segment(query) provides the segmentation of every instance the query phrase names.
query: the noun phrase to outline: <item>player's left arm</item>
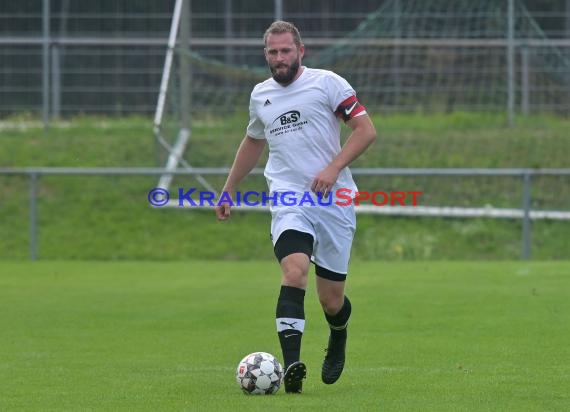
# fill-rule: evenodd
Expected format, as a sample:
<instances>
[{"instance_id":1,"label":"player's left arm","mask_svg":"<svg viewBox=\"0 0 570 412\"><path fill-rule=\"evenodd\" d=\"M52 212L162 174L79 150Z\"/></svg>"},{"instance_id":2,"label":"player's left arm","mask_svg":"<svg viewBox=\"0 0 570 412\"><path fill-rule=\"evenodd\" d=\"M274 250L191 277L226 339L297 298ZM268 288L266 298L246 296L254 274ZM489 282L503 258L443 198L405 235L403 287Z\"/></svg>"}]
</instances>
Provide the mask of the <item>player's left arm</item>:
<instances>
[{"instance_id":1,"label":"player's left arm","mask_svg":"<svg viewBox=\"0 0 570 412\"><path fill-rule=\"evenodd\" d=\"M316 176L312 184L311 189L315 192L328 193L333 187L341 170L349 165L363 153L376 139L376 130L370 118L363 107L354 96L352 103L347 103L343 102L339 107L336 113L343 118L352 131L338 155L333 159L329 165Z\"/></svg>"}]
</instances>

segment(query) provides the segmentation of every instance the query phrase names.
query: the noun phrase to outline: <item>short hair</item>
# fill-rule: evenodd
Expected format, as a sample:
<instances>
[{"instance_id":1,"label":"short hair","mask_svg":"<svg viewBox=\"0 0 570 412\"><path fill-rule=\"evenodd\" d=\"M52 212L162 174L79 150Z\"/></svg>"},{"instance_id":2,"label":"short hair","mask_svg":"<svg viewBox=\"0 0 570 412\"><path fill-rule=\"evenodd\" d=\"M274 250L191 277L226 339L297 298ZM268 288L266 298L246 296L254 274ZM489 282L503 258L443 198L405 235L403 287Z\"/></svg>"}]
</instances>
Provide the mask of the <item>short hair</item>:
<instances>
[{"instance_id":1,"label":"short hair","mask_svg":"<svg viewBox=\"0 0 570 412\"><path fill-rule=\"evenodd\" d=\"M302 43L300 33L296 26L292 23L284 21L279 20L272 23L268 28L264 34L263 40L265 45L267 45L267 39L270 34L274 34L291 33L293 37L293 41L298 48L300 47Z\"/></svg>"}]
</instances>

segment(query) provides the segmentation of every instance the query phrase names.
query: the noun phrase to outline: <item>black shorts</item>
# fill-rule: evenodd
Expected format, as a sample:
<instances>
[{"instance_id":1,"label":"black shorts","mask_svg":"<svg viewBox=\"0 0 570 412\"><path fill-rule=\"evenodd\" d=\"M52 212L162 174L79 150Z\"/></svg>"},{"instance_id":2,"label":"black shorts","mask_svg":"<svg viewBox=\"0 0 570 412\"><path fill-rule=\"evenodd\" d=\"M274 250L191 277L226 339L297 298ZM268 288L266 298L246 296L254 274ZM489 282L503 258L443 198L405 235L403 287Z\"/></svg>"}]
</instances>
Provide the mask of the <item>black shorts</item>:
<instances>
[{"instance_id":1,"label":"black shorts","mask_svg":"<svg viewBox=\"0 0 570 412\"><path fill-rule=\"evenodd\" d=\"M274 252L276 257L279 262L288 255L295 253L301 253L305 254L310 258L312 257L314 240L311 234L295 230L285 230L279 237L274 247ZM330 280L337 281L345 281L347 275L331 271L318 265L315 265L315 272L317 276Z\"/></svg>"},{"instance_id":2,"label":"black shorts","mask_svg":"<svg viewBox=\"0 0 570 412\"><path fill-rule=\"evenodd\" d=\"M295 230L285 230L279 237L274 247L274 252L279 262L285 257L294 253L304 253L311 258L313 251L313 246L314 240L311 234Z\"/></svg>"}]
</instances>

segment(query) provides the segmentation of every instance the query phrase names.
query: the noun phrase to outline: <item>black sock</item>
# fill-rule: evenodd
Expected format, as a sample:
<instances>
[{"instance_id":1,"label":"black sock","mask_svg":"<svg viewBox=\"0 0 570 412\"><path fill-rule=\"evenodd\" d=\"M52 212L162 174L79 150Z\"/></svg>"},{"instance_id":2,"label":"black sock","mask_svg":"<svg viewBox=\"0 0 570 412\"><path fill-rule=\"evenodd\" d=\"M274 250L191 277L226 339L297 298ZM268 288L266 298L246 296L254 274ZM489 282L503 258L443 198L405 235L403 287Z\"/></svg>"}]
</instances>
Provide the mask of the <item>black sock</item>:
<instances>
[{"instance_id":1,"label":"black sock","mask_svg":"<svg viewBox=\"0 0 570 412\"><path fill-rule=\"evenodd\" d=\"M301 341L305 323L304 302L305 291L303 289L287 286L281 286L280 294L277 302L276 313L276 325L284 359L284 367L286 368L291 364L299 360L300 358Z\"/></svg>"},{"instance_id":2,"label":"black sock","mask_svg":"<svg viewBox=\"0 0 570 412\"><path fill-rule=\"evenodd\" d=\"M332 338L347 337L347 329L348 323L351 313L351 305L350 301L345 294L344 303L342 307L338 313L334 315L329 315L325 313L325 316L330 328Z\"/></svg>"}]
</instances>

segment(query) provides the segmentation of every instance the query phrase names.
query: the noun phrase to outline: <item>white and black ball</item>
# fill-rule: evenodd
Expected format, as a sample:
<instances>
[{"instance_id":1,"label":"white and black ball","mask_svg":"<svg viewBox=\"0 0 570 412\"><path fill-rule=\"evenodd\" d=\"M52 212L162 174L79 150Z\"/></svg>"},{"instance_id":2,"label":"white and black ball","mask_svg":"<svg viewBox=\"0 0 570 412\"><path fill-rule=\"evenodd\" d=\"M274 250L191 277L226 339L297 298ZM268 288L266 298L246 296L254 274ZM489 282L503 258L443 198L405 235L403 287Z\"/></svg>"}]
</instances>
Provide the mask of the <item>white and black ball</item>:
<instances>
[{"instance_id":1,"label":"white and black ball","mask_svg":"<svg viewBox=\"0 0 570 412\"><path fill-rule=\"evenodd\" d=\"M283 376L283 368L279 361L271 354L264 352L254 352L244 357L238 364L236 372L236 380L242 391L247 394L259 394L264 395L271 394L275 394L280 388Z\"/></svg>"}]
</instances>

